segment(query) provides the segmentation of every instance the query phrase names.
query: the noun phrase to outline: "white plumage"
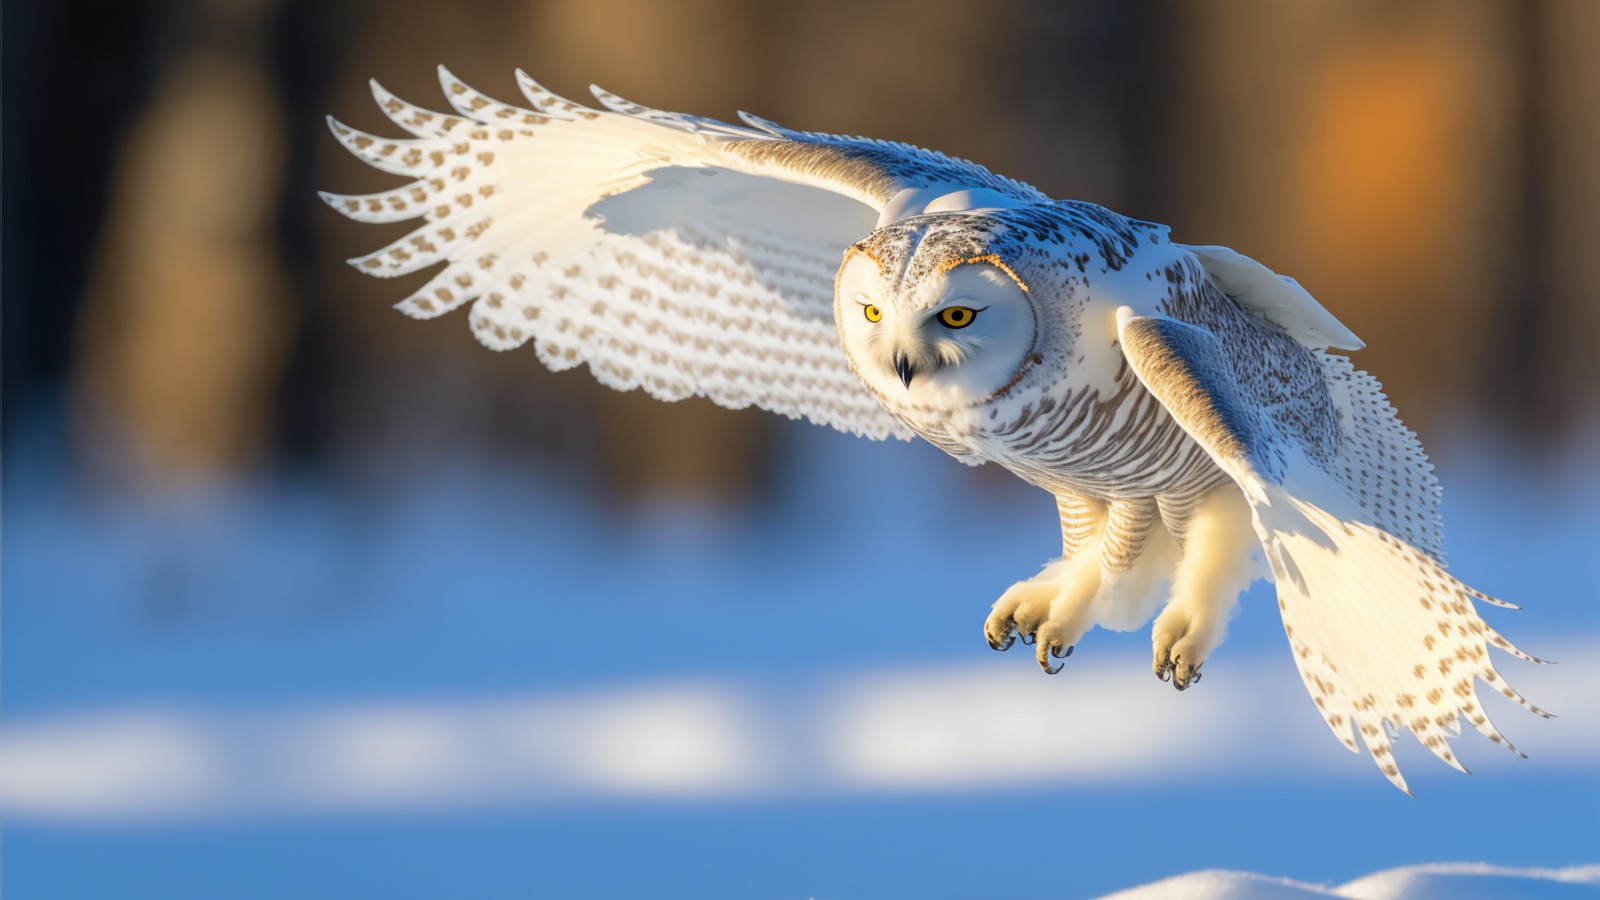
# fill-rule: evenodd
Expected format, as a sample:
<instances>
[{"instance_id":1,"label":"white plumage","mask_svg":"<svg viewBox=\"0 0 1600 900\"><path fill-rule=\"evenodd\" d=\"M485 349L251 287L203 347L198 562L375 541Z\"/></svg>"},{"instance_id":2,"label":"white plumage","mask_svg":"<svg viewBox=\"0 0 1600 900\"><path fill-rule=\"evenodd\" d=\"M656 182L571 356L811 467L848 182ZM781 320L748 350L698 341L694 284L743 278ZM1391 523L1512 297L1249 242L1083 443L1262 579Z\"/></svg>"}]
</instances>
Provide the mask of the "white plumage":
<instances>
[{"instance_id":1,"label":"white plumage","mask_svg":"<svg viewBox=\"0 0 1600 900\"><path fill-rule=\"evenodd\" d=\"M362 160L413 181L375 196L323 195L334 208L359 221L424 220L414 233L351 264L383 278L445 266L398 308L423 319L469 304L472 331L494 350L529 344L552 370L586 364L604 384L669 400L700 394L731 408L752 405L874 438L922 436L966 463L997 462L1056 496L1064 555L996 600L984 629L991 646L1005 650L1019 633L1048 672L1091 627L1138 628L1153 615L1153 671L1182 690L1197 681L1241 590L1257 576L1275 579L1286 632L1308 690L1336 736L1354 751L1357 734L1388 778L1406 789L1390 751L1390 731L1408 728L1443 761L1460 768L1446 741L1463 717L1494 741L1503 740L1475 701L1479 680L1528 707L1493 669L1489 646L1529 659L1479 619L1473 600L1493 601L1444 572L1437 486L1424 454L1371 377L1328 349L1360 350L1363 343L1295 282L1227 248L1175 245L1162 226L1127 219L1090 204L1056 200L977 165L906 145L796 132L744 115L745 127L646 108L596 89L603 111L561 99L518 72L528 109L492 101L440 70L455 116L425 111L372 86L380 106L412 139L377 138L331 122L336 137Z\"/></svg>"}]
</instances>

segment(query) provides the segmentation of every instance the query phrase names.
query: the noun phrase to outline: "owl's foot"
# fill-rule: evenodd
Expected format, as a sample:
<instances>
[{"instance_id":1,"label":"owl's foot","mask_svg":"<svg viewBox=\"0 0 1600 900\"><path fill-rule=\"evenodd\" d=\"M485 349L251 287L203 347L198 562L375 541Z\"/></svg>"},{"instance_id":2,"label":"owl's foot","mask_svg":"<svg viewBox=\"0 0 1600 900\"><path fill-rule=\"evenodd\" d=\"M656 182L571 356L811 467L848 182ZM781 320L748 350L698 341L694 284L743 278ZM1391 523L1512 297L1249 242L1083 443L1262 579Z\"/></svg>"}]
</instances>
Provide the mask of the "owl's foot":
<instances>
[{"instance_id":1,"label":"owl's foot","mask_svg":"<svg viewBox=\"0 0 1600 900\"><path fill-rule=\"evenodd\" d=\"M1034 645L1038 664L1048 675L1060 671L1061 665L1055 662L1071 655L1073 647L1090 625L1089 606L1099 585L1098 565L1074 565L1069 561L1055 561L1032 579L1016 583L997 600L984 626L985 637L991 647L997 650L1007 650L1020 634L1024 644Z\"/></svg>"},{"instance_id":2,"label":"owl's foot","mask_svg":"<svg viewBox=\"0 0 1600 900\"><path fill-rule=\"evenodd\" d=\"M1168 606L1157 619L1153 628L1153 670L1157 678L1182 691L1201 680L1200 669L1210 652L1221 642L1227 611L1222 609L1220 617L1210 610L1194 609L1176 603Z\"/></svg>"}]
</instances>

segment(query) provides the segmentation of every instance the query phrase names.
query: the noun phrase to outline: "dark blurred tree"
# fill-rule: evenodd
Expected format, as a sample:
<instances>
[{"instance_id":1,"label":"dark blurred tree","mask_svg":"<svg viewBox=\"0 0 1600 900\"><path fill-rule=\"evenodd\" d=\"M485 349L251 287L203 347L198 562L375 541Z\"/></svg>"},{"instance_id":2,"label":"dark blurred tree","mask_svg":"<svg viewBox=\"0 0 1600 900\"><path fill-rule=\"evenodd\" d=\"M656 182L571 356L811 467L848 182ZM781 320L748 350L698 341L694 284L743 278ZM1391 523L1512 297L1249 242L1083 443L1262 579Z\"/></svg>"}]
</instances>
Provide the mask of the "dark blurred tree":
<instances>
[{"instance_id":1,"label":"dark blurred tree","mask_svg":"<svg viewBox=\"0 0 1600 900\"><path fill-rule=\"evenodd\" d=\"M3 304L3 346L0 350L0 411L6 443L14 441L19 424L58 430L63 388L72 364L72 333L122 138L150 87L160 51L156 25L158 4L144 0L8 0L3 7L4 28L0 30L0 111L3 115L0 176L0 300Z\"/></svg>"}]
</instances>

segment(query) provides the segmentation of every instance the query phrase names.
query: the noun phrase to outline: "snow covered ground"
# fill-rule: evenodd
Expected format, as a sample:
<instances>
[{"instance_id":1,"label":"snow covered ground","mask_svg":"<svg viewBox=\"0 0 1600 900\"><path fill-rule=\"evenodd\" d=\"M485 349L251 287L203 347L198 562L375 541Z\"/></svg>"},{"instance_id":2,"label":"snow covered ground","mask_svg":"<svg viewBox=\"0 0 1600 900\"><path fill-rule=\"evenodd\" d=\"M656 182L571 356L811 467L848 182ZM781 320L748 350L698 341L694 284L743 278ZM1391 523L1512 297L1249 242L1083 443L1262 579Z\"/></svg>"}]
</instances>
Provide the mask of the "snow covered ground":
<instances>
[{"instance_id":1,"label":"snow covered ground","mask_svg":"<svg viewBox=\"0 0 1600 900\"><path fill-rule=\"evenodd\" d=\"M376 699L239 710L206 705L136 706L44 717L8 729L0 790L10 816L64 822L133 822L446 807L565 807L599 798L792 800L803 797L1011 789L1037 785L1125 786L1142 793L1160 784L1305 778L1360 783L1374 776L1365 758L1325 752L1326 734L1296 727L1307 718L1305 692L1279 659L1234 655L1218 689L1190 696L1157 690L1138 659L1120 654L1075 668L1076 691L1002 659L973 665L730 680L684 677L613 686L446 699ZM1591 687L1600 683L1600 655L1591 643L1545 641L1540 649L1570 663L1521 680L1524 690L1564 713L1559 726L1523 729L1535 765L1485 747L1464 750L1479 775L1516 779L1535 766L1539 774L1592 775L1600 739L1600 709ZM1168 734L1184 734L1181 763L1175 764ZM1472 784L1443 781L1434 790L1471 791ZM1412 753L1411 768L1427 770L1427 757ZM1500 722L1516 721L1508 704Z\"/></svg>"},{"instance_id":2,"label":"snow covered ground","mask_svg":"<svg viewBox=\"0 0 1600 900\"><path fill-rule=\"evenodd\" d=\"M1178 695L1149 676L1146 634L1093 634L1058 677L1043 677L1027 657L989 652L978 635L988 601L1010 581L1031 572L1054 548L1053 508L1047 499L916 445L872 445L797 426L789 431L781 479L762 507L744 512L667 502L629 516L602 513L589 495L526 473L466 466L369 494L315 483L223 488L204 496L135 504L87 497L43 455L8 461L4 520L4 744L0 744L6 886L20 896L1090 896L1150 883L1130 896L1461 896L1451 874L1363 872L1438 859L1486 860L1497 865L1563 868L1600 859L1600 610L1590 581L1599 525L1600 478L1538 480L1502 476L1494 458L1443 472L1452 568L1469 583L1526 605L1489 620L1523 646L1562 664L1543 668L1508 661L1512 682L1562 717L1538 721L1505 703L1489 708L1531 761L1470 737L1457 743L1473 775L1440 766L1413 743L1399 750L1415 801L1335 743L1304 696L1267 590L1247 602L1200 688ZM1593 880L1542 880L1527 890L1593 892ZM1306 885L1214 873L1215 868L1270 872ZM1478 875L1464 890L1499 890L1508 875ZM945 529L924 523L961 523L958 554Z\"/></svg>"},{"instance_id":3,"label":"snow covered ground","mask_svg":"<svg viewBox=\"0 0 1600 900\"><path fill-rule=\"evenodd\" d=\"M1516 869L1471 863L1414 865L1375 873L1338 886L1325 887L1251 873L1216 871L1197 872L1110 894L1103 900L1293 900L1311 897L1333 897L1348 900L1532 900L1600 897L1600 865L1556 869Z\"/></svg>"}]
</instances>

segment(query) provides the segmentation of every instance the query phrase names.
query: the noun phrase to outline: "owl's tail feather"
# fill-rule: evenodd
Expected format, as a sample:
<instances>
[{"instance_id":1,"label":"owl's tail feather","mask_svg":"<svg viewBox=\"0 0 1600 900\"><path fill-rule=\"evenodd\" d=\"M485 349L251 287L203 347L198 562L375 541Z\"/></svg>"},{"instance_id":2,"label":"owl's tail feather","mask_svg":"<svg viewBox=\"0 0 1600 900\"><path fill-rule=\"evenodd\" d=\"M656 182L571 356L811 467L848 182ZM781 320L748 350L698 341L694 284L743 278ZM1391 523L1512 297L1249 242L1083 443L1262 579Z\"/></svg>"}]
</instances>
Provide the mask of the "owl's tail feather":
<instances>
[{"instance_id":1,"label":"owl's tail feather","mask_svg":"<svg viewBox=\"0 0 1600 900\"><path fill-rule=\"evenodd\" d=\"M1373 525L1340 516L1293 496L1281 486L1263 484L1264 492L1254 499L1255 526L1275 576L1283 623L1302 679L1334 735L1352 751L1359 751L1352 733L1357 732L1377 765L1397 788L1410 793L1391 751L1391 742L1402 728L1410 729L1436 757L1464 772L1446 740L1460 734L1459 718L1464 717L1491 741L1511 747L1476 700L1478 680L1538 715L1551 717L1516 693L1496 671L1487 648L1493 646L1530 662L1544 662L1521 651L1479 618L1473 599L1499 603L1453 578L1429 555Z\"/></svg>"}]
</instances>

